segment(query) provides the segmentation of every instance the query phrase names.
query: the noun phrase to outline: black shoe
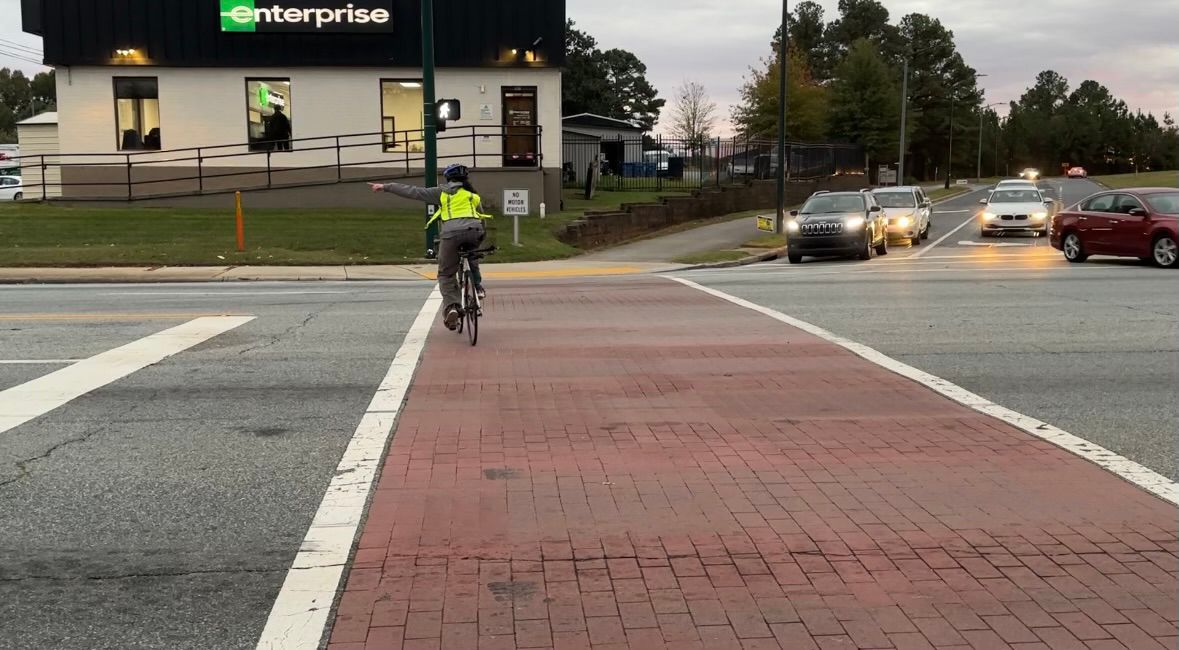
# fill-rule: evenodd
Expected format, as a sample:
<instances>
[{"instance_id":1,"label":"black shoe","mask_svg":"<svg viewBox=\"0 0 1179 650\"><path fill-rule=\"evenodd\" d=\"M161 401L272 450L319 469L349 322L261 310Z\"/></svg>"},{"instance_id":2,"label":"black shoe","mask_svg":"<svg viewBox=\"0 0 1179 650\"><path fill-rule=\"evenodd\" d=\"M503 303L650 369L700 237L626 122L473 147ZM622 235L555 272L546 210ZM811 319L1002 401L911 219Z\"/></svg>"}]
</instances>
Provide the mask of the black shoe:
<instances>
[{"instance_id":1,"label":"black shoe","mask_svg":"<svg viewBox=\"0 0 1179 650\"><path fill-rule=\"evenodd\" d=\"M448 307L444 316L444 323L447 328L452 331L456 331L461 317L461 312L458 306L453 305Z\"/></svg>"}]
</instances>

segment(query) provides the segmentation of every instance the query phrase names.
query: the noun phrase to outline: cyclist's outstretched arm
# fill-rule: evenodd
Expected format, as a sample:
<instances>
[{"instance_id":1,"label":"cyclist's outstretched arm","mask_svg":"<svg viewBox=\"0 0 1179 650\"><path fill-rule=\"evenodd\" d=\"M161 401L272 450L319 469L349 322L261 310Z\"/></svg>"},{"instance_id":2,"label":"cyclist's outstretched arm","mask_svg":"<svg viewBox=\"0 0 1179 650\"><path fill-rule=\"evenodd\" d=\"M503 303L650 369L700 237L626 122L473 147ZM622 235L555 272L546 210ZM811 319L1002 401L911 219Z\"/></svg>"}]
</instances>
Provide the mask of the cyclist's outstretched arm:
<instances>
[{"instance_id":1,"label":"cyclist's outstretched arm","mask_svg":"<svg viewBox=\"0 0 1179 650\"><path fill-rule=\"evenodd\" d=\"M370 183L370 188L375 192L385 192L394 194L408 199L421 201L427 203L437 204L446 190L442 187L437 187L427 188L408 185L394 182L382 184Z\"/></svg>"}]
</instances>

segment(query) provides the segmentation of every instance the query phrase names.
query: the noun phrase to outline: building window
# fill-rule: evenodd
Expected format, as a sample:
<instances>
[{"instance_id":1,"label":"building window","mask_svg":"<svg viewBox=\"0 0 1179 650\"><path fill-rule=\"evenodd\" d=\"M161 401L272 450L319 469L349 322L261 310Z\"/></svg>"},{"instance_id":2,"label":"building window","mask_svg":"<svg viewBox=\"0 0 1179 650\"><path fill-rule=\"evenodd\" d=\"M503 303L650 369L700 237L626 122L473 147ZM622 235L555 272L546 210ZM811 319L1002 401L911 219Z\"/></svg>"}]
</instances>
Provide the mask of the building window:
<instances>
[{"instance_id":1,"label":"building window","mask_svg":"<svg viewBox=\"0 0 1179 650\"><path fill-rule=\"evenodd\" d=\"M293 113L290 79L247 79L246 86L247 122L249 149L253 151L288 151L292 149Z\"/></svg>"},{"instance_id":2,"label":"building window","mask_svg":"<svg viewBox=\"0 0 1179 650\"><path fill-rule=\"evenodd\" d=\"M401 80L381 80L382 132L382 143L385 151L420 151L422 147L423 135L420 131L424 128L422 111L423 105L423 94L421 80L403 79Z\"/></svg>"},{"instance_id":3,"label":"building window","mask_svg":"<svg viewBox=\"0 0 1179 650\"><path fill-rule=\"evenodd\" d=\"M119 150L161 150L161 136L158 91L158 80L154 77L115 77L114 82L114 92L116 108L116 136Z\"/></svg>"}]
</instances>

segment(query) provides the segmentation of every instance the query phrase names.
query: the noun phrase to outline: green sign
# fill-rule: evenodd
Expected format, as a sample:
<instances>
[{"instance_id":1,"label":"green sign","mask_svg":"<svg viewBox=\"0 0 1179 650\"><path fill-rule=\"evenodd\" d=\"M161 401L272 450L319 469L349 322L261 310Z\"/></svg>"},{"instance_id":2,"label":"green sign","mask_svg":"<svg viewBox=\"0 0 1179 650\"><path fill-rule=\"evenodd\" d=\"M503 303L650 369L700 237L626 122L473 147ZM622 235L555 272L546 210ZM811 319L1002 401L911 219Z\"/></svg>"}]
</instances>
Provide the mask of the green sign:
<instances>
[{"instance_id":1,"label":"green sign","mask_svg":"<svg viewBox=\"0 0 1179 650\"><path fill-rule=\"evenodd\" d=\"M270 95L269 90L266 86L262 85L258 89L258 102L261 107L266 107L269 103L269 97Z\"/></svg>"},{"instance_id":2,"label":"green sign","mask_svg":"<svg viewBox=\"0 0 1179 650\"><path fill-rule=\"evenodd\" d=\"M349 33L391 33L393 28L392 17L392 0L282 0L270 6L268 0L258 3L254 0L219 0L221 32Z\"/></svg>"},{"instance_id":3,"label":"green sign","mask_svg":"<svg viewBox=\"0 0 1179 650\"><path fill-rule=\"evenodd\" d=\"M257 24L254 0L220 0L221 16L221 28L223 32L255 32Z\"/></svg>"}]
</instances>

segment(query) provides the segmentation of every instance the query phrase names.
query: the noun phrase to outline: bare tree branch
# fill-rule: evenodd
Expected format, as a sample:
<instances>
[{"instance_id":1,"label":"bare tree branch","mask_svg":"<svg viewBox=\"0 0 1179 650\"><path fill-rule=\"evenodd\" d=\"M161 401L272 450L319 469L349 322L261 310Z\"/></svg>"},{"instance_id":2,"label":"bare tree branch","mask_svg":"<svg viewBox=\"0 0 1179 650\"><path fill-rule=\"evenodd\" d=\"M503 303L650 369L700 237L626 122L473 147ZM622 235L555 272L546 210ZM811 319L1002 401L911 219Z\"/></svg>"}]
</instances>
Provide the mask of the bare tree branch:
<instances>
[{"instance_id":1,"label":"bare tree branch","mask_svg":"<svg viewBox=\"0 0 1179 650\"><path fill-rule=\"evenodd\" d=\"M715 126L717 106L711 99L706 89L701 83L686 80L676 91L671 116L671 134L675 137L683 140L690 146L702 146Z\"/></svg>"}]
</instances>

